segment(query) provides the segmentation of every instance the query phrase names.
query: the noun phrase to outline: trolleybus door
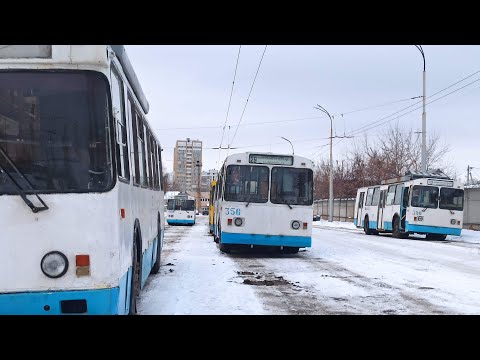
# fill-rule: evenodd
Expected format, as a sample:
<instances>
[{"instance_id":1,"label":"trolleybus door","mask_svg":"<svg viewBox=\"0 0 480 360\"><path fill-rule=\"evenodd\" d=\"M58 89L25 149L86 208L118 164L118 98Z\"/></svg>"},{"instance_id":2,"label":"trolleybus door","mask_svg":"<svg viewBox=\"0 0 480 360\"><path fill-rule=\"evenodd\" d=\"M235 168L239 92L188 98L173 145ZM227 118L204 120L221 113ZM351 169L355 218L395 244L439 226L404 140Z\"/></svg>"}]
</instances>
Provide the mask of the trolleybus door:
<instances>
[{"instance_id":1,"label":"trolleybus door","mask_svg":"<svg viewBox=\"0 0 480 360\"><path fill-rule=\"evenodd\" d=\"M385 194L386 190L381 190L380 193L380 197L378 206L377 219L377 229L384 229L383 212L385 205Z\"/></svg>"},{"instance_id":2,"label":"trolleybus door","mask_svg":"<svg viewBox=\"0 0 480 360\"><path fill-rule=\"evenodd\" d=\"M362 221L363 219L363 209L365 192L361 192L359 196L358 206L357 211L357 226L362 227L363 227Z\"/></svg>"}]
</instances>

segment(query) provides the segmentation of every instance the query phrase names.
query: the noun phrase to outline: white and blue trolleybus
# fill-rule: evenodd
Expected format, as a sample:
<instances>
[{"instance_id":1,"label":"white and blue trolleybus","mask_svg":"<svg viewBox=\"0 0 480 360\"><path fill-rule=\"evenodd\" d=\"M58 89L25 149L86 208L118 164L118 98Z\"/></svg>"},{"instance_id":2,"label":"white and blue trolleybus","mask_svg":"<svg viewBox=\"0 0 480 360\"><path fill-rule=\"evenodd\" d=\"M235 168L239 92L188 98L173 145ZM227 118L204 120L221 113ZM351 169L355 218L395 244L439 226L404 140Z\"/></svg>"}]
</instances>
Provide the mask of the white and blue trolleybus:
<instances>
[{"instance_id":1,"label":"white and blue trolleybus","mask_svg":"<svg viewBox=\"0 0 480 360\"><path fill-rule=\"evenodd\" d=\"M218 176L214 194L214 205L213 234L222 252L228 252L239 245L254 247L259 246L266 246L277 247L285 253L296 253L302 248L311 246L313 207L313 164L311 160L299 156L268 153L257 153L247 152L228 156L225 160Z\"/></svg>"},{"instance_id":2,"label":"white and blue trolleybus","mask_svg":"<svg viewBox=\"0 0 480 360\"><path fill-rule=\"evenodd\" d=\"M180 193L172 199L168 199L167 204L167 216L166 220L169 225L188 225L193 226L196 221L196 203L194 198L185 193Z\"/></svg>"},{"instance_id":3,"label":"white and blue trolleybus","mask_svg":"<svg viewBox=\"0 0 480 360\"><path fill-rule=\"evenodd\" d=\"M425 234L427 239L438 240L445 240L447 235L460 235L463 223L464 192L463 185L440 172L424 173L410 171L404 176L383 181L380 185L365 187L358 189L354 211L354 222L357 227L363 228L366 234L391 233L398 238L405 238L414 233Z\"/></svg>"},{"instance_id":4,"label":"white and blue trolleybus","mask_svg":"<svg viewBox=\"0 0 480 360\"><path fill-rule=\"evenodd\" d=\"M161 183L162 167L160 143L146 119L149 106L123 45L0 45L0 270L0 314L135 314L136 302L149 274L159 272L164 226L164 197Z\"/></svg>"}]
</instances>

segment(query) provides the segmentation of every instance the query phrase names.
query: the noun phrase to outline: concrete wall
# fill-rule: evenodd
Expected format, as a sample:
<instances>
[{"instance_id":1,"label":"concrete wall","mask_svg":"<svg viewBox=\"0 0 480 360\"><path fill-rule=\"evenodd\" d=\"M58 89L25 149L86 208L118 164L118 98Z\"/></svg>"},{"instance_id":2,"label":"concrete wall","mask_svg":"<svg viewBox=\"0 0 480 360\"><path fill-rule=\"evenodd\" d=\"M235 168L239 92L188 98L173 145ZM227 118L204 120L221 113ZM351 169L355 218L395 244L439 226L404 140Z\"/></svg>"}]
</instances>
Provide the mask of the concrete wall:
<instances>
[{"instance_id":1,"label":"concrete wall","mask_svg":"<svg viewBox=\"0 0 480 360\"><path fill-rule=\"evenodd\" d=\"M338 221L353 222L354 211L355 199L334 199L333 221ZM323 199L314 201L314 215L320 215L322 219L328 219L328 199Z\"/></svg>"},{"instance_id":2,"label":"concrete wall","mask_svg":"<svg viewBox=\"0 0 480 360\"><path fill-rule=\"evenodd\" d=\"M464 228L476 230L480 230L480 188L466 188L465 191L464 217Z\"/></svg>"}]
</instances>

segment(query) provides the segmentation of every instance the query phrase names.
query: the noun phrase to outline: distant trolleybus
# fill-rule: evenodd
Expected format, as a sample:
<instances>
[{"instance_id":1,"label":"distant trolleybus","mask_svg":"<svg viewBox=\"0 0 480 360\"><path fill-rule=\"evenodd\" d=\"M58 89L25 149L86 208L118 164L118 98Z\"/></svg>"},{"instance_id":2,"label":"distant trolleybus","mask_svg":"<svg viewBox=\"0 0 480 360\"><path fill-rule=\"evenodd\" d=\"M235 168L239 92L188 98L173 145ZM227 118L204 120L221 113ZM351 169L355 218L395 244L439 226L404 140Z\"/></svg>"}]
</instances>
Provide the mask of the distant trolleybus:
<instances>
[{"instance_id":1,"label":"distant trolleybus","mask_svg":"<svg viewBox=\"0 0 480 360\"><path fill-rule=\"evenodd\" d=\"M0 270L0 314L135 314L137 298L149 275L159 271L164 227L164 196L161 184L162 172L161 147L146 119L149 106L123 46L118 45L0 45Z\"/></svg>"},{"instance_id":2,"label":"distant trolleybus","mask_svg":"<svg viewBox=\"0 0 480 360\"><path fill-rule=\"evenodd\" d=\"M168 199L167 204L167 223L170 225L188 225L193 226L196 221L196 210L195 203L196 203L194 198L185 193L180 193L172 199Z\"/></svg>"},{"instance_id":3,"label":"distant trolleybus","mask_svg":"<svg viewBox=\"0 0 480 360\"><path fill-rule=\"evenodd\" d=\"M214 195L214 235L221 251L228 252L236 245L259 246L271 246L278 247L287 253L297 253L300 248L311 246L312 223L313 213L313 162L300 156L266 153L257 153L247 152L228 156L219 172Z\"/></svg>"},{"instance_id":4,"label":"distant trolleybus","mask_svg":"<svg viewBox=\"0 0 480 360\"><path fill-rule=\"evenodd\" d=\"M366 187L358 189L354 211L354 222L357 227L363 228L366 234L391 233L398 238L405 238L414 233L425 234L427 239L438 240L444 240L447 235L460 235L463 223L464 189L460 183L449 178L444 173L422 173L410 172L402 177L382 181L381 185Z\"/></svg>"},{"instance_id":5,"label":"distant trolleybus","mask_svg":"<svg viewBox=\"0 0 480 360\"><path fill-rule=\"evenodd\" d=\"M213 234L214 226L214 196L216 189L216 180L212 180L210 187L209 200L209 230L210 234Z\"/></svg>"}]
</instances>

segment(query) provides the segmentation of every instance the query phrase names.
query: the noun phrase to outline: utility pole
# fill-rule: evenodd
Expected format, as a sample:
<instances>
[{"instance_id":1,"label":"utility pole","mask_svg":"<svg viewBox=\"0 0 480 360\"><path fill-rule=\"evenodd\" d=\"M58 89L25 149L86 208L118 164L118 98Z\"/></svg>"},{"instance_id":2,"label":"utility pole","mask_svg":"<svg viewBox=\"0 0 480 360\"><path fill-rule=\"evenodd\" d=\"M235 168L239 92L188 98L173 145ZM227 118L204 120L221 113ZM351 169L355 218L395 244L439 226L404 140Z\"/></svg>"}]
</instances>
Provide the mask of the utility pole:
<instances>
[{"instance_id":1,"label":"utility pole","mask_svg":"<svg viewBox=\"0 0 480 360\"><path fill-rule=\"evenodd\" d=\"M328 216L328 222L332 222L333 220L333 161L332 152L333 130L333 121L331 115L324 108L317 104L317 107L313 107L325 113L330 119L331 124L330 133L330 164L329 187L329 195Z\"/></svg>"},{"instance_id":2,"label":"utility pole","mask_svg":"<svg viewBox=\"0 0 480 360\"><path fill-rule=\"evenodd\" d=\"M415 45L421 53L423 60L423 98L422 127L422 141L421 164L421 170L424 174L426 171L426 113L425 109L426 95L426 66L424 52L420 45Z\"/></svg>"},{"instance_id":3,"label":"utility pole","mask_svg":"<svg viewBox=\"0 0 480 360\"><path fill-rule=\"evenodd\" d=\"M197 209L200 214L201 204L201 166L202 166L200 161L198 159L196 162L196 165L198 173L197 195Z\"/></svg>"},{"instance_id":4,"label":"utility pole","mask_svg":"<svg viewBox=\"0 0 480 360\"><path fill-rule=\"evenodd\" d=\"M473 183L472 170L473 168L474 170L474 167L468 166L467 167L467 181L466 185L474 184Z\"/></svg>"}]
</instances>

